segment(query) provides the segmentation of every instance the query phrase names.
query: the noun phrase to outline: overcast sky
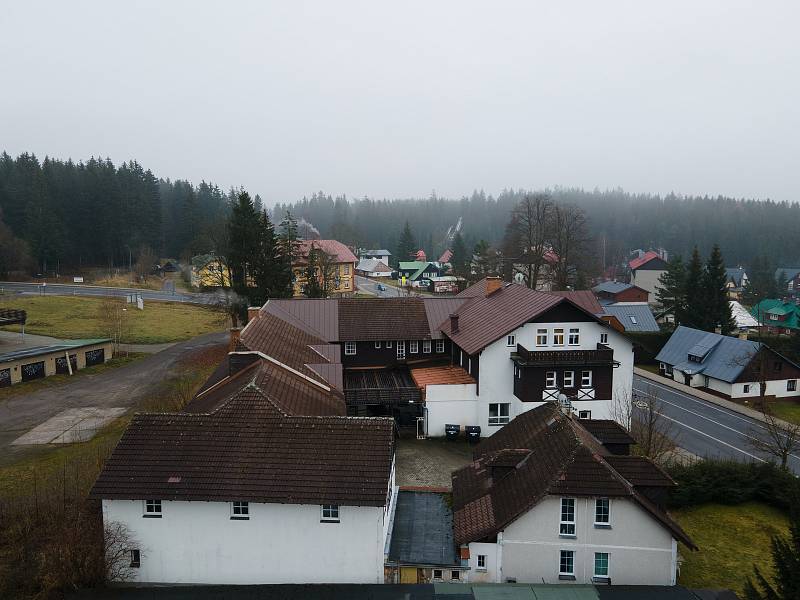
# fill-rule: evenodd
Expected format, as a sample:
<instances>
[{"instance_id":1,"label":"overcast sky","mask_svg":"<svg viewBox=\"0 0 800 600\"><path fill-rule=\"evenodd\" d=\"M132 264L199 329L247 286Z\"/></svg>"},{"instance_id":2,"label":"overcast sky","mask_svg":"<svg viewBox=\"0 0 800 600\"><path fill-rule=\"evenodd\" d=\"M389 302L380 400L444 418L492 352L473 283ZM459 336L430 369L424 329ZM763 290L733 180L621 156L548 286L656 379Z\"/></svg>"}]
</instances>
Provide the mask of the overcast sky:
<instances>
[{"instance_id":1,"label":"overcast sky","mask_svg":"<svg viewBox=\"0 0 800 600\"><path fill-rule=\"evenodd\" d=\"M10 2L0 10L0 150L78 159L108 155L115 163L134 158L162 177L211 180L225 187L243 185L269 202L294 200L320 189L327 193L379 197L440 196L457 197L481 188L493 194L505 187L579 186L665 193L706 194L800 200L800 3L795 1L539 2L393 1L247 2Z\"/></svg>"}]
</instances>

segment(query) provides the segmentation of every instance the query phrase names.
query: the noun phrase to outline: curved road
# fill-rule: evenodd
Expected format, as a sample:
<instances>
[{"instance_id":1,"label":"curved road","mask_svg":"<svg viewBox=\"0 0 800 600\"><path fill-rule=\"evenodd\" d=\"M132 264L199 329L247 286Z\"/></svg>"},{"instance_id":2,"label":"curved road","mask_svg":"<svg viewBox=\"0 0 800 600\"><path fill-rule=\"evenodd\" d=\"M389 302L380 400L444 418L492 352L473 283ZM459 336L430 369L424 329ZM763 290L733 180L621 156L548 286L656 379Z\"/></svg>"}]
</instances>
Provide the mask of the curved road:
<instances>
[{"instance_id":1,"label":"curved road","mask_svg":"<svg viewBox=\"0 0 800 600\"><path fill-rule=\"evenodd\" d=\"M132 293L139 293L144 300L206 304L212 303L215 298L214 294L204 293L178 292L174 290L152 290L144 289L64 284L51 284L43 285L38 283L0 282L0 293L6 292L19 293L27 295L56 295L105 297L114 296L125 296Z\"/></svg>"},{"instance_id":2,"label":"curved road","mask_svg":"<svg viewBox=\"0 0 800 600\"><path fill-rule=\"evenodd\" d=\"M755 438L767 438L766 428L761 422L723 407L712 404L693 395L689 389L679 391L634 374L633 386L635 395L653 393L661 403L663 417L670 424L678 445L691 453L704 458L717 458L741 461L775 461L775 458L753 448L751 442ZM795 474L800 474L800 449L790 455L788 465Z\"/></svg>"}]
</instances>

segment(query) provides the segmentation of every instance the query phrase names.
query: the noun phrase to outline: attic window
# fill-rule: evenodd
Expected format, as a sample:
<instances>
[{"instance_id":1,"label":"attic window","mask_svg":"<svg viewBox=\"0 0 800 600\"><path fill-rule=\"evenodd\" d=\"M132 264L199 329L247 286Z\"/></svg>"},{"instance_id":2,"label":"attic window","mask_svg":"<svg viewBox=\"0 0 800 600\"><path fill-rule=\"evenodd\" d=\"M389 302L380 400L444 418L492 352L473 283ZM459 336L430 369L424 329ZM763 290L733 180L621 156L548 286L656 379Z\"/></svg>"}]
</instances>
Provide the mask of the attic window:
<instances>
[{"instance_id":1,"label":"attic window","mask_svg":"<svg viewBox=\"0 0 800 600\"><path fill-rule=\"evenodd\" d=\"M638 324L637 321L636 317L633 315L628 315L631 322L634 325Z\"/></svg>"}]
</instances>

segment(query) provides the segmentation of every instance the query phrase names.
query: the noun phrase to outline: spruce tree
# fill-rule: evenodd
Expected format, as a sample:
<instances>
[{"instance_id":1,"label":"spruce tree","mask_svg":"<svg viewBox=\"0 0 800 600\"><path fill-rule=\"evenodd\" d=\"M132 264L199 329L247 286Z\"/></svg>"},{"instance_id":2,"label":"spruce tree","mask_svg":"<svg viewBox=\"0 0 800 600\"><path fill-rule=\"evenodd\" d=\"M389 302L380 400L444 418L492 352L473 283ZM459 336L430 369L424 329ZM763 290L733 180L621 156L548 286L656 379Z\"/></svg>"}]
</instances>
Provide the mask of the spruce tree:
<instances>
[{"instance_id":1,"label":"spruce tree","mask_svg":"<svg viewBox=\"0 0 800 600\"><path fill-rule=\"evenodd\" d=\"M795 600L800 597L800 498L795 498L790 504L790 532L788 538L780 535L773 536L771 540L772 552L772 561L775 581L774 585L769 582L758 568L754 566L754 580L748 577L745 586L745 600Z\"/></svg>"},{"instance_id":2,"label":"spruce tree","mask_svg":"<svg viewBox=\"0 0 800 600\"><path fill-rule=\"evenodd\" d=\"M723 335L727 335L737 329L732 315L726 287L727 278L723 258L719 246L715 244L705 266L702 279L703 299L703 312L706 330L713 331L718 327Z\"/></svg>"},{"instance_id":3,"label":"spruce tree","mask_svg":"<svg viewBox=\"0 0 800 600\"><path fill-rule=\"evenodd\" d=\"M415 239L408 221L406 221L397 246L397 258L398 262L403 261L408 261L412 260L417 249Z\"/></svg>"},{"instance_id":4,"label":"spruce tree","mask_svg":"<svg viewBox=\"0 0 800 600\"><path fill-rule=\"evenodd\" d=\"M282 297L281 262L282 258L280 254L278 241L274 227L266 211L262 211L259 218L258 237L258 250L252 260L252 277L255 288L251 295L251 301L256 305L262 305L269 297Z\"/></svg>"},{"instance_id":5,"label":"spruce tree","mask_svg":"<svg viewBox=\"0 0 800 600\"><path fill-rule=\"evenodd\" d=\"M238 195L231 212L228 222L229 248L228 265L231 272L232 287L238 295L248 297L248 283L252 277L252 259L259 254L259 216L255 209L253 201L247 192L242 191Z\"/></svg>"},{"instance_id":6,"label":"spruce tree","mask_svg":"<svg viewBox=\"0 0 800 600\"><path fill-rule=\"evenodd\" d=\"M686 267L680 255L675 255L667 262L667 270L660 276L655 296L657 302L662 309L671 311L675 319L676 325L682 323L686 317L686 278L687 276Z\"/></svg>"},{"instance_id":7,"label":"spruce tree","mask_svg":"<svg viewBox=\"0 0 800 600\"><path fill-rule=\"evenodd\" d=\"M291 297L293 293L294 276L292 267L296 260L297 246L299 239L297 222L291 212L287 211L285 217L281 223L281 231L277 246L277 263L275 271L276 282L273 288L274 297Z\"/></svg>"},{"instance_id":8,"label":"spruce tree","mask_svg":"<svg viewBox=\"0 0 800 600\"><path fill-rule=\"evenodd\" d=\"M707 322L705 311L705 295L702 288L703 278L703 267L697 246L695 246L692 253L691 259L687 267L686 273L684 314L682 316L681 323L687 326L699 329L704 329Z\"/></svg>"},{"instance_id":9,"label":"spruce tree","mask_svg":"<svg viewBox=\"0 0 800 600\"><path fill-rule=\"evenodd\" d=\"M452 255L451 261L453 272L456 276L461 277L468 278L471 271L471 256L459 231L455 236L453 240Z\"/></svg>"}]
</instances>

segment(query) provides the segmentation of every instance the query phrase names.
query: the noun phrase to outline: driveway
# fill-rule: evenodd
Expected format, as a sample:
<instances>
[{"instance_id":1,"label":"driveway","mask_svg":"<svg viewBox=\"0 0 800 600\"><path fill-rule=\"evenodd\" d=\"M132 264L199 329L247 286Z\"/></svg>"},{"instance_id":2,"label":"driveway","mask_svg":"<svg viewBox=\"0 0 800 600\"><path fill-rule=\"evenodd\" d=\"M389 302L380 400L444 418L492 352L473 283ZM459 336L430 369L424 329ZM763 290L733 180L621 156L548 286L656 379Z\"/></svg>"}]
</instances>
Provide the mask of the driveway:
<instances>
[{"instance_id":1,"label":"driveway","mask_svg":"<svg viewBox=\"0 0 800 600\"><path fill-rule=\"evenodd\" d=\"M0 403L0 464L7 464L15 461L21 452L30 447L12 442L52 418L64 413L72 418L85 417L88 411L78 411L73 409L107 409L106 414L114 414L118 412L110 409L129 409L147 395L149 391L160 383L182 357L199 349L226 343L228 334L224 332L203 335L171 346L163 351L131 364L94 375L83 375L68 383L38 390L32 393L12 396Z\"/></svg>"},{"instance_id":2,"label":"driveway","mask_svg":"<svg viewBox=\"0 0 800 600\"><path fill-rule=\"evenodd\" d=\"M405 487L444 488L451 489L452 485L451 476L452 472L461 468L471 461L473 447L463 441L451 442L438 438L432 438L421 440L406 438L400 438L397 443L396 468L396 482L398 486Z\"/></svg>"}]
</instances>

